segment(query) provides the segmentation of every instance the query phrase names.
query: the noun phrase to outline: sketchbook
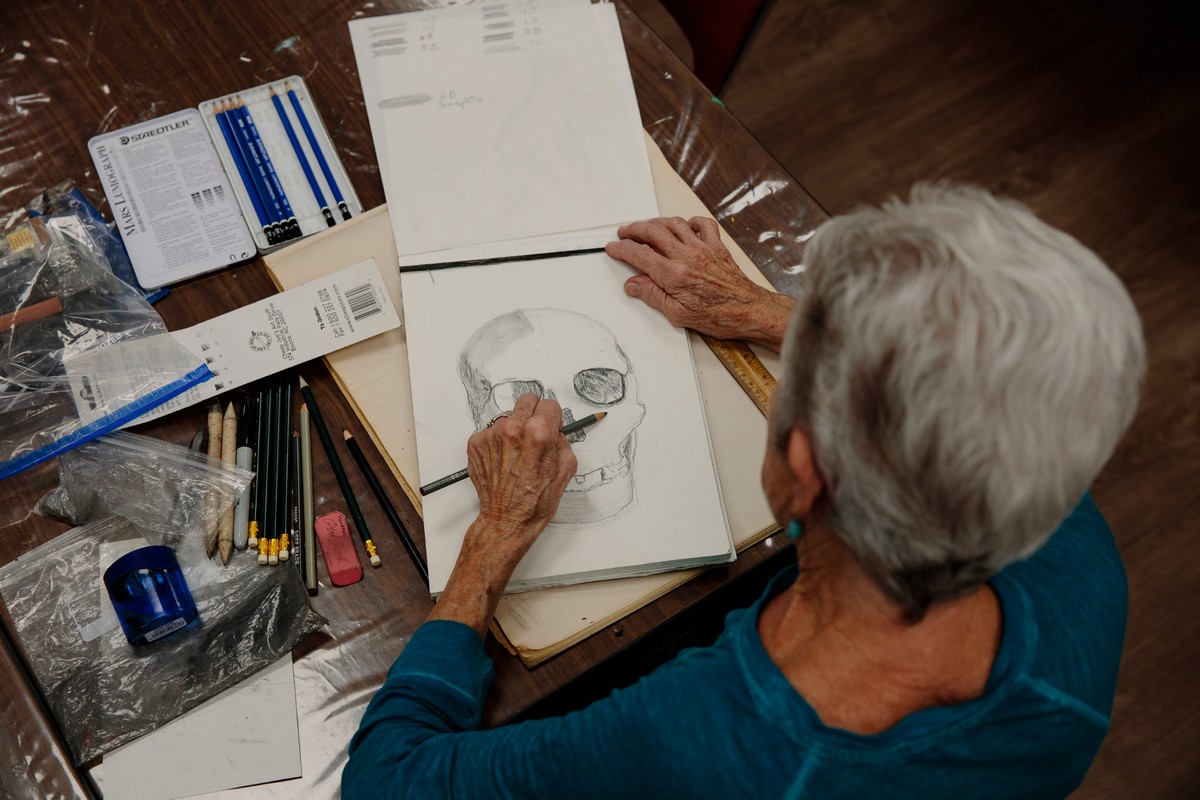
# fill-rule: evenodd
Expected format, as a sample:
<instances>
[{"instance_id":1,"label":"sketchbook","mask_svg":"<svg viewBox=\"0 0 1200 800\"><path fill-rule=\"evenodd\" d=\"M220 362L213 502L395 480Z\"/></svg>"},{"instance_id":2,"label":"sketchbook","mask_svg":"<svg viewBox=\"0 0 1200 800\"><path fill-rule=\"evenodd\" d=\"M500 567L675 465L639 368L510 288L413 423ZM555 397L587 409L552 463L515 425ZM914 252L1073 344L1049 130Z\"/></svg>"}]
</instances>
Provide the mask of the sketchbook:
<instances>
[{"instance_id":1,"label":"sketchbook","mask_svg":"<svg viewBox=\"0 0 1200 800\"><path fill-rule=\"evenodd\" d=\"M733 560L734 554L708 438L704 410L686 333L624 294L622 285L635 271L601 252L564 257L401 274L410 370L421 379L412 383L419 475L423 484L464 467L466 440L528 392L560 402L563 425L603 410L608 415L598 424L568 436L579 465L549 525L519 563L508 584L508 592L660 572ZM465 532L480 510L473 483L464 481L424 496L424 518L431 593L440 594L453 569Z\"/></svg>"},{"instance_id":2,"label":"sketchbook","mask_svg":"<svg viewBox=\"0 0 1200 800\"><path fill-rule=\"evenodd\" d=\"M649 167L641 139L640 116L614 6L579 0L498 0L483 5L455 6L350 21L349 26L401 267L422 270L430 265L603 247L621 223L658 214Z\"/></svg>"},{"instance_id":3,"label":"sketchbook","mask_svg":"<svg viewBox=\"0 0 1200 800\"><path fill-rule=\"evenodd\" d=\"M493 629L502 643L532 667L690 579L698 571L685 571L539 590L504 596L500 603ZM758 482L766 434L766 421L754 403L696 335L689 335L704 402L729 525L738 551L763 540L777 529ZM423 514L418 475L405 328L399 327L324 357L328 367L415 508ZM270 275L280 289L287 289L368 257L383 265L396 255L387 207L381 206L334 230L307 239L263 258ZM646 135L645 140L658 201L663 213L687 217L710 214ZM770 283L723 231L722 238L740 267L755 282L770 289ZM383 278L394 306L401 309L399 272L384 270ZM778 355L755 348L755 352L774 374L778 374Z\"/></svg>"}]
</instances>

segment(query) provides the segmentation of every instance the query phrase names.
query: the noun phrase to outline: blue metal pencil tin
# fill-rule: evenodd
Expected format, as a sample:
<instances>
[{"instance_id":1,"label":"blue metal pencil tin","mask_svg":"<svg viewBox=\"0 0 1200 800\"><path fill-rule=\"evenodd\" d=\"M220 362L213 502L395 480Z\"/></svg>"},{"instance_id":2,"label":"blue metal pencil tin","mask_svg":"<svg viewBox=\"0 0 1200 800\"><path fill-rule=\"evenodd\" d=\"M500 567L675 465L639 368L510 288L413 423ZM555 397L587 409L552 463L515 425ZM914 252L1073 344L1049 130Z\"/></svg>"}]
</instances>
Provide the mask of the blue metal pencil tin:
<instances>
[{"instance_id":1,"label":"blue metal pencil tin","mask_svg":"<svg viewBox=\"0 0 1200 800\"><path fill-rule=\"evenodd\" d=\"M198 612L172 548L160 545L144 547L126 554L113 563L105 572L103 578L121 625L130 644L147 644L185 627L198 617Z\"/></svg>"}]
</instances>

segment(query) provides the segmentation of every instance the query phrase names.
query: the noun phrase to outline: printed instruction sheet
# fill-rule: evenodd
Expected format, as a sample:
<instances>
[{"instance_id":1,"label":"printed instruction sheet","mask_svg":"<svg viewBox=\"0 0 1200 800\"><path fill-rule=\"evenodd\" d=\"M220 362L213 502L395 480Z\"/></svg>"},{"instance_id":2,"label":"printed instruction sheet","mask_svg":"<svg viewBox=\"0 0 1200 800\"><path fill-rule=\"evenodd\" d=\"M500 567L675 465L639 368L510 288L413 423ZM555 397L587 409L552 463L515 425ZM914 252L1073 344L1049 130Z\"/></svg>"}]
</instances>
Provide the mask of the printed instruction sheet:
<instances>
[{"instance_id":1,"label":"printed instruction sheet","mask_svg":"<svg viewBox=\"0 0 1200 800\"><path fill-rule=\"evenodd\" d=\"M156 288L249 259L258 253L199 111L189 109L92 138L88 143L115 221L128 250L138 280L145 288Z\"/></svg>"}]
</instances>

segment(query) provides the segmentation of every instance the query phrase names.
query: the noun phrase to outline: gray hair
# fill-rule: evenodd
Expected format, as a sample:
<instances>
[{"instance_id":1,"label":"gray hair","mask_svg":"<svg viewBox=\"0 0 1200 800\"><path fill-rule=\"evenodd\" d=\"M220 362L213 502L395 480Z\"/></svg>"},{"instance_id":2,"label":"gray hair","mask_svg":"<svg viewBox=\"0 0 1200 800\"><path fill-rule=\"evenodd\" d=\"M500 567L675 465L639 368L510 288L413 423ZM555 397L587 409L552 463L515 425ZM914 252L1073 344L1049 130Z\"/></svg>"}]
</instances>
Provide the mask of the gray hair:
<instances>
[{"instance_id":1,"label":"gray hair","mask_svg":"<svg viewBox=\"0 0 1200 800\"><path fill-rule=\"evenodd\" d=\"M969 593L1009 563L1028 557L1043 545L1095 478L1133 417L1146 360L1139 317L1122 283L1097 256L1072 237L1040 221L1024 206L967 186L918 185L907 203L898 200L829 220L813 238L807 251L809 291L792 318L783 352L784 369L774 423L775 446L782 446L793 426L807 432L831 499L826 525L849 546L862 567L913 620L921 619L930 604Z\"/></svg>"}]
</instances>

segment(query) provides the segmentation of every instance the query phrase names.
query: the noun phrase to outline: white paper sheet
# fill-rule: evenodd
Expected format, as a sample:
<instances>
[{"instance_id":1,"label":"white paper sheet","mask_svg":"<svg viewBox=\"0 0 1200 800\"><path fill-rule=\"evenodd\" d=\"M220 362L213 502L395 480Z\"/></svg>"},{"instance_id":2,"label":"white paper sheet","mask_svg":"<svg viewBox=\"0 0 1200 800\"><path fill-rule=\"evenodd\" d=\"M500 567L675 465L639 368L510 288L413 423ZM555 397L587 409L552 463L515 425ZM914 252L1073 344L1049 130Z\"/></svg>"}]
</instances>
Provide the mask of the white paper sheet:
<instances>
[{"instance_id":1,"label":"white paper sheet","mask_svg":"<svg viewBox=\"0 0 1200 800\"><path fill-rule=\"evenodd\" d=\"M301 776L300 747L292 660L290 654L264 670L160 728L104 756L102 769L95 770L105 797L126 800L167 800Z\"/></svg>"},{"instance_id":2,"label":"white paper sheet","mask_svg":"<svg viewBox=\"0 0 1200 800\"><path fill-rule=\"evenodd\" d=\"M322 278L183 330L171 333L178 342L207 363L215 376L134 421L136 425L202 401L400 326L400 321L375 262L369 259Z\"/></svg>"},{"instance_id":3,"label":"white paper sheet","mask_svg":"<svg viewBox=\"0 0 1200 800\"><path fill-rule=\"evenodd\" d=\"M615 224L657 214L632 83L614 10L610 5L542 0L507 0L480 7L442 9L352 21L351 32L402 263L435 263L512 255L513 248L488 249L490 243L573 232L564 242L518 243L517 254L599 246L610 238Z\"/></svg>"},{"instance_id":4,"label":"white paper sheet","mask_svg":"<svg viewBox=\"0 0 1200 800\"><path fill-rule=\"evenodd\" d=\"M580 462L580 474L568 489L555 520L516 569L509 590L652 572L730 560L733 553L687 335L623 294L621 286L632 270L600 253L558 259L401 274L421 483L425 483L466 466L465 444L470 434L537 382L543 397L552 394L576 419L603 409L610 414L571 446ZM426 536L432 593L439 593L449 575L466 529L479 509L472 483L464 481L424 497Z\"/></svg>"}]
</instances>

